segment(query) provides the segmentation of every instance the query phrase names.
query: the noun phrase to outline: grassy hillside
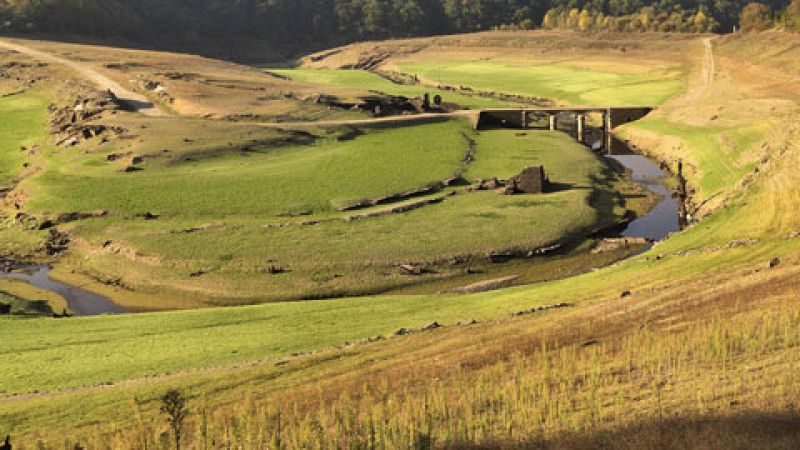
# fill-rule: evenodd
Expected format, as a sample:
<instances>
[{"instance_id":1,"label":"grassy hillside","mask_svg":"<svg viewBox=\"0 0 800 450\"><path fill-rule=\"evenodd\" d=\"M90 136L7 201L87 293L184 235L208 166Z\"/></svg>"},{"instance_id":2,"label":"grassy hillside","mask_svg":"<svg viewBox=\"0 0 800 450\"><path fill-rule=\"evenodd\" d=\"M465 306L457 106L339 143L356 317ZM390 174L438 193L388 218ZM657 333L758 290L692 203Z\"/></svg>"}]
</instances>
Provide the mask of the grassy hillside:
<instances>
[{"instance_id":1,"label":"grassy hillside","mask_svg":"<svg viewBox=\"0 0 800 450\"><path fill-rule=\"evenodd\" d=\"M604 163L563 135L514 137L511 131L482 133L476 142L475 160L497 161L503 172L470 169L469 179L513 175L527 165L545 163L553 179L575 187L532 200L502 196L494 192L463 193L463 188L450 188L429 198L453 192L461 193L412 212L349 222L348 216L384 210L393 206L380 206L357 212L339 212L336 208L370 198L415 189L450 177L459 170L470 145L464 137L473 134L463 122L452 122L391 130L369 131L351 141L320 141L315 145L239 152L180 164L148 162L143 173L124 174L95 157L81 162L81 170L74 169L70 158L53 157L50 169L23 185L33 198L27 205L34 211L44 214L62 211L108 209L111 215L74 225L75 250L95 255L93 259L73 262L89 273L107 273L121 277L124 285L147 291L161 289L161 303L133 303L134 307L154 308L170 306L169 293L180 290L193 293L194 301L242 303L294 297L367 292L418 282L394 268L402 262L433 263L461 255L485 255L495 250L542 247L614 221L626 211L611 194L619 177L604 167ZM506 135L507 143L520 154L495 153L491 134ZM435 278L460 273L464 269L446 266L427 276ZM159 215L158 221L135 220L136 215L148 211ZM289 272L277 275L266 272L270 265L286 268ZM103 251L103 244L110 240L123 251ZM592 206L587 201L592 194L607 199ZM559 154L547 151L553 144L564 147ZM430 143L435 141L437 152L430 152Z\"/></svg>"},{"instance_id":2,"label":"grassy hillside","mask_svg":"<svg viewBox=\"0 0 800 450\"><path fill-rule=\"evenodd\" d=\"M359 43L303 58L302 65L311 68L337 68L368 60L370 56L383 58L380 68L415 76L424 84L431 86L445 85L458 89L463 93L512 94L557 100L563 103L578 105L662 105L687 89L689 72L693 62L685 50L691 46L691 37L678 35L667 38L660 34L641 34L637 38L624 34L594 34L592 48L586 48L585 37L575 32L532 32L488 32L456 37L448 36L432 39L414 39L375 43Z\"/></svg>"},{"instance_id":3,"label":"grassy hillside","mask_svg":"<svg viewBox=\"0 0 800 450\"><path fill-rule=\"evenodd\" d=\"M360 70L308 69L269 69L270 72L285 76L295 81L326 86L337 86L358 89L365 89L386 94L404 96L410 98L421 97L428 92L431 96L440 95L445 102L455 103L463 107L473 109L514 106L515 103L477 96L470 96L450 91L432 88L426 86L397 84L371 72Z\"/></svg>"},{"instance_id":4,"label":"grassy hillside","mask_svg":"<svg viewBox=\"0 0 800 450\"><path fill-rule=\"evenodd\" d=\"M466 85L485 92L513 93L542 98L553 98L577 105L661 105L685 89L685 68L680 67L664 68L654 68L650 65L636 65L615 66L606 62L602 63L578 61L543 61L537 64L521 59L506 57L489 60L445 60L427 61L423 60L399 61L394 63L402 72L414 74L431 84Z\"/></svg>"},{"instance_id":5,"label":"grassy hillside","mask_svg":"<svg viewBox=\"0 0 800 450\"><path fill-rule=\"evenodd\" d=\"M671 165L684 159L701 221L643 254L607 268L568 279L471 296L403 296L264 305L234 310L208 310L57 322L52 321L6 322L0 331L10 348L27 349L9 373L21 374L27 364L50 365L49 390L118 379L118 385L0 399L0 421L16 435L51 446L78 441L97 448L111 441L122 448L152 446L166 436L156 397L169 387L181 387L191 398L190 440L198 445L263 446L279 441L288 447L335 442L346 446L410 447L432 441L436 448L520 448L549 444L556 448L614 446L625 448L794 448L798 442L795 379L798 342L797 268L800 252L797 179L796 102L800 87L784 74L798 69L746 55L796 54L798 39L781 34L715 40L710 71L702 39L685 41L684 56L694 62L688 72L688 90L645 121L624 127L621 134ZM475 136L477 149L493 146L501 162L474 160L474 174L511 171L506 162L527 154L524 147L508 149L513 135L487 136ZM407 327L418 327L436 320L445 328L280 360L279 355L317 349ZM561 301L574 306L512 319L507 314ZM31 392L33 382L15 374L1 384L16 386L8 392ZM221 366L197 371L181 371L194 366L199 353ZM75 354L75 363L51 364L66 352ZM602 54L587 39L585 55L600 58ZM481 318L481 324L456 326L457 321ZM99 334L115 342L113 348L93 339ZM164 359L148 349L164 348ZM669 60L673 52L655 53ZM158 378L135 378L160 372Z\"/></svg>"},{"instance_id":6,"label":"grassy hillside","mask_svg":"<svg viewBox=\"0 0 800 450\"><path fill-rule=\"evenodd\" d=\"M41 94L33 95L11 95L0 99L0 122L4 123L4 132L0 137L0 146L3 150L0 154L0 185L7 189L11 187L22 170L22 165L26 158L24 148L36 143L46 120L46 113L47 99Z\"/></svg>"}]
</instances>

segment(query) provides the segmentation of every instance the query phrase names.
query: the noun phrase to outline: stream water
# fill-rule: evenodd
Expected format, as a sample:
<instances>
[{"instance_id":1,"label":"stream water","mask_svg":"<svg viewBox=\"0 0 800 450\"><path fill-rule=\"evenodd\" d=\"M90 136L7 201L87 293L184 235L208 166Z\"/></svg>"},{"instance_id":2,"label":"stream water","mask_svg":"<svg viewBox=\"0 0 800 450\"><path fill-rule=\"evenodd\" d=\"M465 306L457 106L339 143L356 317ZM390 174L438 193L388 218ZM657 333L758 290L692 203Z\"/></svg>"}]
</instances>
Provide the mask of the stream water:
<instances>
[{"instance_id":1,"label":"stream water","mask_svg":"<svg viewBox=\"0 0 800 450\"><path fill-rule=\"evenodd\" d=\"M56 281L50 278L50 266L29 266L19 271L0 273L0 278L20 280L28 282L32 286L55 293L61 296L67 301L69 308L76 316L88 316L106 314L119 314L128 313L129 311L115 303L107 297Z\"/></svg>"},{"instance_id":2,"label":"stream water","mask_svg":"<svg viewBox=\"0 0 800 450\"><path fill-rule=\"evenodd\" d=\"M680 231L679 212L679 201L673 197L669 188L665 185L664 180L668 175L659 166L649 159L641 155L633 154L609 155L630 171L632 180L639 183L659 196L659 201L648 213L632 221L621 234L626 237L643 237L653 241L663 240L671 233Z\"/></svg>"}]
</instances>

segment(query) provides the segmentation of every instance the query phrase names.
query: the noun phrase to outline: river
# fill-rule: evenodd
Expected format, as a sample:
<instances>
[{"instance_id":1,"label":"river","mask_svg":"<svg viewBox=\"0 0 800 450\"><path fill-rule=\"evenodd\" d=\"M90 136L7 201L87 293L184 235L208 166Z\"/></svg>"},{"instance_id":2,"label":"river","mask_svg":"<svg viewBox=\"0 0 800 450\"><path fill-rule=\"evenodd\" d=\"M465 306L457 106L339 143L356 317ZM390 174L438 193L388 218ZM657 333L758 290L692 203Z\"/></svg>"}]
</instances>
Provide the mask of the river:
<instances>
[{"instance_id":1,"label":"river","mask_svg":"<svg viewBox=\"0 0 800 450\"><path fill-rule=\"evenodd\" d=\"M49 266L29 266L20 270L6 273L0 273L0 278L12 279L26 281L32 286L58 294L66 300L71 311L78 316L89 316L107 314L119 314L128 313L129 311L115 303L107 297L56 281L50 278L49 274L51 270Z\"/></svg>"}]
</instances>

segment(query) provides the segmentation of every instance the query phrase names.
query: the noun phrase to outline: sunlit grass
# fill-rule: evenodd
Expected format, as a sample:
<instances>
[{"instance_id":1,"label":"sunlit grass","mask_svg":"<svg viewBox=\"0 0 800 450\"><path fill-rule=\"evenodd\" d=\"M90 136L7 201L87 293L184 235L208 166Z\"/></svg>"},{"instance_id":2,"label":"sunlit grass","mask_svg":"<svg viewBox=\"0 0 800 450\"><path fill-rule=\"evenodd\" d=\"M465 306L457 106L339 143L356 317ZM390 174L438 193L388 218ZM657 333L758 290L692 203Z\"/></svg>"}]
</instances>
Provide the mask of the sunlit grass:
<instances>
[{"instance_id":1,"label":"sunlit grass","mask_svg":"<svg viewBox=\"0 0 800 450\"><path fill-rule=\"evenodd\" d=\"M458 86L465 85L484 91L494 91L504 93L514 93L551 99L557 99L578 105L660 105L686 89L686 70L680 67L667 69L660 68L642 72L613 71L606 67L602 69L591 69L560 62L528 63L523 61L483 60L479 61L451 60L417 62L412 60L406 60L395 63L404 72L417 75L424 80Z\"/></svg>"}]
</instances>

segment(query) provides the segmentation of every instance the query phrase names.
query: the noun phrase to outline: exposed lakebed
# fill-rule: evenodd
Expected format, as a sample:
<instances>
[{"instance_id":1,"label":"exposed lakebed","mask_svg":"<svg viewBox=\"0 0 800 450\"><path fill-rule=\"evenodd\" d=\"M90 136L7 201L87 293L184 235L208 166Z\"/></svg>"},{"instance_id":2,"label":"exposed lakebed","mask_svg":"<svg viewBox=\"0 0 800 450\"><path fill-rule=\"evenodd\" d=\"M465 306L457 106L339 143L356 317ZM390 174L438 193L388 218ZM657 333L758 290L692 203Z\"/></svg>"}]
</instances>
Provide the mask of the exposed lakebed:
<instances>
[{"instance_id":1,"label":"exposed lakebed","mask_svg":"<svg viewBox=\"0 0 800 450\"><path fill-rule=\"evenodd\" d=\"M58 294L66 300L72 313L79 316L89 316L107 314L117 314L128 313L129 311L115 303L107 297L51 279L49 275L51 270L49 266L39 265L41 266L29 266L22 269L6 273L0 273L0 278L19 280L27 282L32 286Z\"/></svg>"},{"instance_id":2,"label":"exposed lakebed","mask_svg":"<svg viewBox=\"0 0 800 450\"><path fill-rule=\"evenodd\" d=\"M669 234L680 230L679 211L679 200L673 197L672 193L665 181L669 174L662 170L656 163L644 156L630 152L624 154L608 155L629 171L632 180L639 183L659 197L657 202L652 209L642 216L634 219L620 233L623 237L644 238L650 241L658 241L666 238ZM49 266L40 265L38 266L29 266L7 273L0 273L0 278L12 279L24 281L38 288L58 294L66 300L72 313L79 316L89 316L107 314L122 314L130 312L107 297L51 279Z\"/></svg>"}]
</instances>

